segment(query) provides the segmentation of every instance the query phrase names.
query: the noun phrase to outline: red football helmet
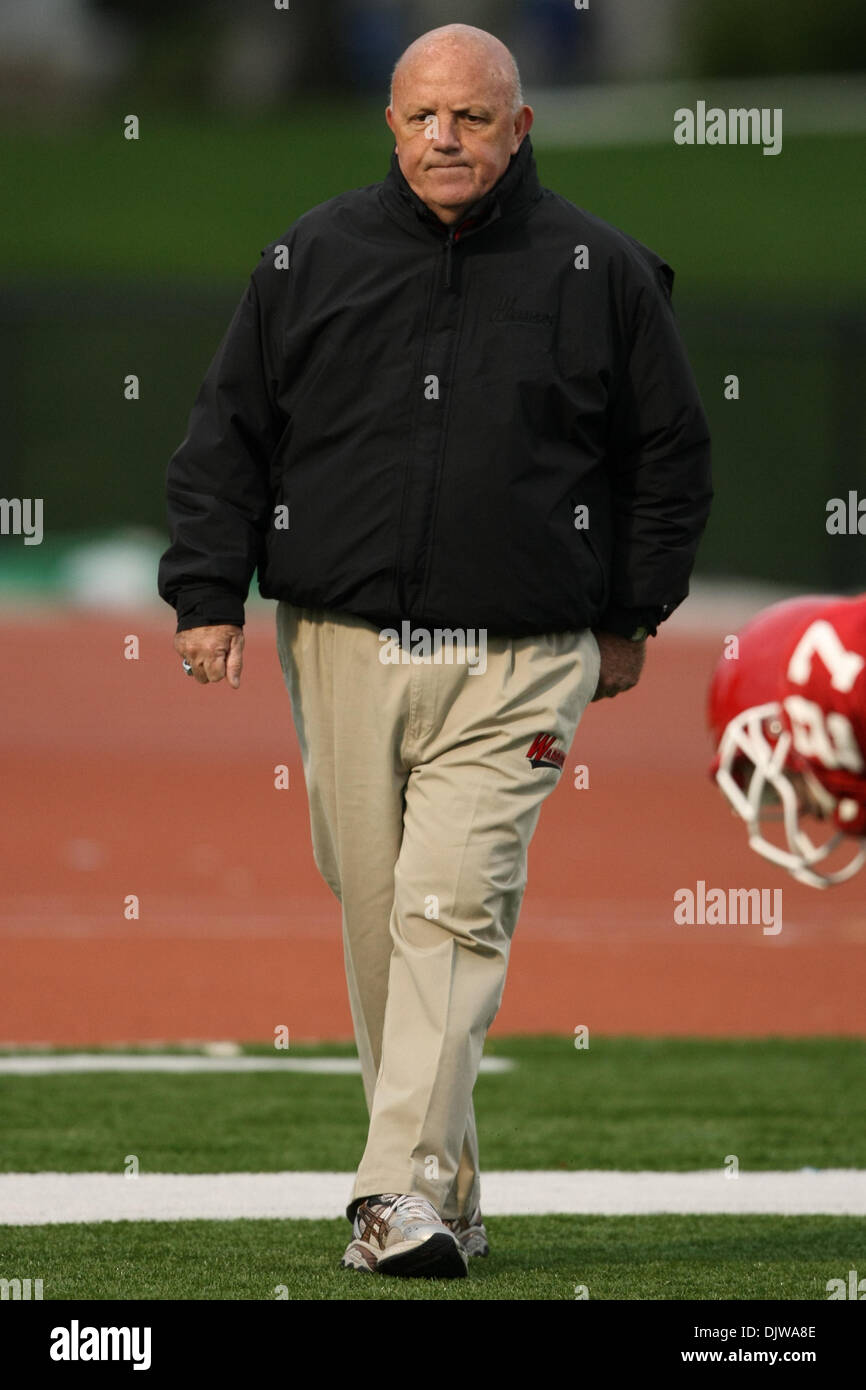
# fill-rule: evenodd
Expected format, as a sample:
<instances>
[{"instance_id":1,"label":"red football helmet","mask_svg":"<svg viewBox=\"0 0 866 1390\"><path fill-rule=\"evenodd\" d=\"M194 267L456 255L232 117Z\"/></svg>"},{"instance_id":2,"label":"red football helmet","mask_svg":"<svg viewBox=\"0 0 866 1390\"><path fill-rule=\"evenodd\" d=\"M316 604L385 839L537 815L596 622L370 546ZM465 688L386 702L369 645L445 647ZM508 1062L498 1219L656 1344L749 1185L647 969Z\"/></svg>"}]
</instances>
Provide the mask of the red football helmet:
<instances>
[{"instance_id":1,"label":"red football helmet","mask_svg":"<svg viewBox=\"0 0 866 1390\"><path fill-rule=\"evenodd\" d=\"M803 597L773 605L747 624L738 637L738 650L726 652L717 665L709 689L708 718L718 749L710 771L733 808L747 823L751 848L788 869L797 880L820 888L846 880L866 862L866 594L853 598ZM833 824L834 832L816 845L799 822L804 813ZM840 847L853 843L855 853L835 871L817 867ZM764 825L780 807L785 844L775 843L764 834Z\"/></svg>"}]
</instances>

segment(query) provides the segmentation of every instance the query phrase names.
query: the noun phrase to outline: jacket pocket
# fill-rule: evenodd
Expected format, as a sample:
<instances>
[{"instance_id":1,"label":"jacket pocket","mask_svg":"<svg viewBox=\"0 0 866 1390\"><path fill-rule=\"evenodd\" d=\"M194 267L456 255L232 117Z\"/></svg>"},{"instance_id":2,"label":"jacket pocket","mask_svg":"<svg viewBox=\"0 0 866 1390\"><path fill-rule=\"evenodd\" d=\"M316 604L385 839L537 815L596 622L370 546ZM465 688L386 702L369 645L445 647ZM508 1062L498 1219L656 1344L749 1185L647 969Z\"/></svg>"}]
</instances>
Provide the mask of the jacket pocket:
<instances>
[{"instance_id":1,"label":"jacket pocket","mask_svg":"<svg viewBox=\"0 0 866 1390\"><path fill-rule=\"evenodd\" d=\"M600 615L608 604L610 588L609 563L606 559L603 543L593 536L593 505L573 495L569 500L577 548L574 567L583 583L591 575L591 588L588 595L591 605ZM578 508L585 509L578 514Z\"/></svg>"}]
</instances>

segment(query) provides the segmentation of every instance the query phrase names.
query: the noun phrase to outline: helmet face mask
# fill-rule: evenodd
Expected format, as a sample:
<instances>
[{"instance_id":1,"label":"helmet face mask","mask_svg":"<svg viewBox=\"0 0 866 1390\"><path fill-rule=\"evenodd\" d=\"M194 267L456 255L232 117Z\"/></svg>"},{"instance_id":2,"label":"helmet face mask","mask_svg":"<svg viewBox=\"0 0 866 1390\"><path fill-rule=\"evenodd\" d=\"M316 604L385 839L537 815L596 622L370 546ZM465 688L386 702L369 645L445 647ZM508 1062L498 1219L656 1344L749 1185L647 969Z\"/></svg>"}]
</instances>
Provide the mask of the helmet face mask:
<instances>
[{"instance_id":1,"label":"helmet face mask","mask_svg":"<svg viewBox=\"0 0 866 1390\"><path fill-rule=\"evenodd\" d=\"M709 715L718 748L711 772L735 814L746 823L750 847L770 862L786 869L796 880L823 889L851 878L866 862L866 841L861 832L866 797L854 734L843 746L851 768L841 783L837 769L845 764L815 757L814 739L804 740L796 716L803 707L813 712L823 728L823 713L833 732L850 723L833 712L832 702L820 705L788 698L785 672L790 672L790 654L797 637L831 600L804 599L790 602L765 611L745 630L738 660L719 662L710 690ZM805 829L804 820L824 829L815 838ZM859 819L858 825L846 834L846 824ZM850 853L836 854L843 845ZM833 740L834 753L841 747Z\"/></svg>"}]
</instances>

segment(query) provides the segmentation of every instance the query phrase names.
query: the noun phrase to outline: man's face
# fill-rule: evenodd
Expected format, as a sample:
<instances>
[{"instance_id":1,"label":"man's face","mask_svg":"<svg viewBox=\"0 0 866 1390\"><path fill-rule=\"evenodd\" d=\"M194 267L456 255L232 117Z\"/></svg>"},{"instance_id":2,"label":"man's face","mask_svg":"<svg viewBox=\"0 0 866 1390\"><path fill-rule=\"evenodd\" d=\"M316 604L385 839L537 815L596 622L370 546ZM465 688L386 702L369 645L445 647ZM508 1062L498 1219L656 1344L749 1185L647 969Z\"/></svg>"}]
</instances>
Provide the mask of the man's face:
<instances>
[{"instance_id":1,"label":"man's face","mask_svg":"<svg viewBox=\"0 0 866 1390\"><path fill-rule=\"evenodd\" d=\"M395 136L400 167L411 188L445 224L454 223L499 180L532 123L533 113L527 105L514 112L507 83L478 58L459 51L409 62L395 77L393 105L386 110L386 120Z\"/></svg>"}]
</instances>

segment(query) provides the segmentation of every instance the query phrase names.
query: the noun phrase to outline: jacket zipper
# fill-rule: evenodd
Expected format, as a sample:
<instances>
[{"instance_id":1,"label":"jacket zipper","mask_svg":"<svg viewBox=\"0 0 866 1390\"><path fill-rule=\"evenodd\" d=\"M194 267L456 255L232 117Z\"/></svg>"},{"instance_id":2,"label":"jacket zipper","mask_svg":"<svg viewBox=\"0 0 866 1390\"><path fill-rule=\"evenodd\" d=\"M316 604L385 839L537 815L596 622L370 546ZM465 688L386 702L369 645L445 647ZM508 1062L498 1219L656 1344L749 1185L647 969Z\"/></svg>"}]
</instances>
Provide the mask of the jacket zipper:
<instances>
[{"instance_id":1,"label":"jacket zipper","mask_svg":"<svg viewBox=\"0 0 866 1390\"><path fill-rule=\"evenodd\" d=\"M449 232L445 245L445 289L451 289L452 285L453 249L455 242L455 236L453 227Z\"/></svg>"},{"instance_id":2,"label":"jacket zipper","mask_svg":"<svg viewBox=\"0 0 866 1390\"><path fill-rule=\"evenodd\" d=\"M448 409L442 423L440 443L436 471L432 513L428 535L428 551L420 597L420 606L422 613L426 605L433 554L433 540L439 496L442 468L447 439L450 409L450 394ZM445 255L445 265L444 284L446 289L452 289L453 249L463 233L477 231L489 226L490 222L496 220L496 216L487 218L479 224L477 219L471 218L460 224L451 227L444 245ZM458 320L458 335L455 343L452 367L458 356L462 326L462 309L461 316Z\"/></svg>"},{"instance_id":3,"label":"jacket zipper","mask_svg":"<svg viewBox=\"0 0 866 1390\"><path fill-rule=\"evenodd\" d=\"M445 287L450 289L452 285L452 260L453 248L460 239L463 233L473 228L478 228L476 219L470 218L457 225L453 225L449 230L448 236L444 244L445 254Z\"/></svg>"}]
</instances>

